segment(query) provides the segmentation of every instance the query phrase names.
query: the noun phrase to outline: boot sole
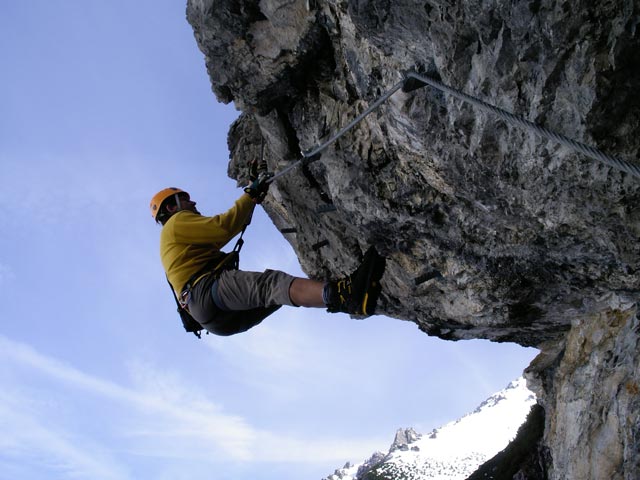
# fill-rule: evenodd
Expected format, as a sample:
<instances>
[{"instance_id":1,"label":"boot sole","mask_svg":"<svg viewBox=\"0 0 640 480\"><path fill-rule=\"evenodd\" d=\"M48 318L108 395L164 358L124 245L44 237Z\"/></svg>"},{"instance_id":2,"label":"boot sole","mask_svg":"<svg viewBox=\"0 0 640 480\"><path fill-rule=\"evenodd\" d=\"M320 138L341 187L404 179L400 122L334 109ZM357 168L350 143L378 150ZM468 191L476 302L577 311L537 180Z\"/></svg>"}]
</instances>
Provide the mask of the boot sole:
<instances>
[{"instance_id":1,"label":"boot sole","mask_svg":"<svg viewBox=\"0 0 640 480\"><path fill-rule=\"evenodd\" d=\"M383 275L386 267L386 259L378 254L374 247L370 247L365 254L363 263L369 262L368 268L366 274L365 287L365 291L360 304L360 310L357 314L369 316L374 314L379 296L381 291L381 287L379 282Z\"/></svg>"}]
</instances>

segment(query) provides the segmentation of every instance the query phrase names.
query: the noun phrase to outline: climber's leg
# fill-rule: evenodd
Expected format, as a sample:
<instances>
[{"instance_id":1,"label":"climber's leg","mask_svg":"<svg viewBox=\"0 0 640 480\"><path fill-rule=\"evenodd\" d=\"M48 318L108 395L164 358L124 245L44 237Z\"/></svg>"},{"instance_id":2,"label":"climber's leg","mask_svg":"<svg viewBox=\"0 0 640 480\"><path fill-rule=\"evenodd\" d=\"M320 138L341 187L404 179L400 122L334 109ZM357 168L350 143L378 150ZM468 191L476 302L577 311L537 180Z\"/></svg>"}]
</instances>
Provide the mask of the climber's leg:
<instances>
[{"instance_id":1,"label":"climber's leg","mask_svg":"<svg viewBox=\"0 0 640 480\"><path fill-rule=\"evenodd\" d=\"M326 283L303 278L295 278L291 284L289 294L292 301L295 305L303 307L314 307L319 308L326 307L323 297L323 291Z\"/></svg>"},{"instance_id":2,"label":"climber's leg","mask_svg":"<svg viewBox=\"0 0 640 480\"><path fill-rule=\"evenodd\" d=\"M268 307L279 305L285 305L296 306L289 293L292 284L296 278L284 272L273 270L266 270L262 272L249 272L237 270L225 270L213 285L212 292L213 300L218 308L225 311L235 311L248 310L253 308Z\"/></svg>"}]
</instances>

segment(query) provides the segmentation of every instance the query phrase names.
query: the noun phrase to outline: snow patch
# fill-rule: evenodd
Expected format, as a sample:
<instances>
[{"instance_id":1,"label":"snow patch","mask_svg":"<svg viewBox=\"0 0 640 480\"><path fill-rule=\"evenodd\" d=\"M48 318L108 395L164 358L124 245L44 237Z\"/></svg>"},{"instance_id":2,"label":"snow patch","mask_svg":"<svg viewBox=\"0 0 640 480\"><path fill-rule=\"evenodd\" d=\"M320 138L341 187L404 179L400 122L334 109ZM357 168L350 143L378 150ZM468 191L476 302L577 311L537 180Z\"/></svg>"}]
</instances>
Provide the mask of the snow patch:
<instances>
[{"instance_id":1,"label":"snow patch","mask_svg":"<svg viewBox=\"0 0 640 480\"><path fill-rule=\"evenodd\" d=\"M535 396L526 386L526 381L522 377L490 397L471 413L425 435L418 434L413 429L399 430L388 454L376 453L368 460L356 465L347 464L324 480L358 480L369 471L375 469L391 478L402 478L406 480L464 480L481 465L506 447L515 437L531 408L536 402Z\"/></svg>"}]
</instances>

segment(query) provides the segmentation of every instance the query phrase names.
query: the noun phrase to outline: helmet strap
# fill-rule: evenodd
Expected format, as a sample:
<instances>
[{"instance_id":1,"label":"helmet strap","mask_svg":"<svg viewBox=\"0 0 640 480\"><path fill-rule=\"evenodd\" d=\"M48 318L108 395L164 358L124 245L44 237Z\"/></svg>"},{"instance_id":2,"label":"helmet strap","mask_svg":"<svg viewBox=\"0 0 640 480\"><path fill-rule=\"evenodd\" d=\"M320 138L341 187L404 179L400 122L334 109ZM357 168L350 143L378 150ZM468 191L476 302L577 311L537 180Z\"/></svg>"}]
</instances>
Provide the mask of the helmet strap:
<instances>
[{"instance_id":1,"label":"helmet strap","mask_svg":"<svg viewBox=\"0 0 640 480\"><path fill-rule=\"evenodd\" d=\"M182 208L180 201L179 195L177 192L175 195L176 204L178 209L176 210L181 212Z\"/></svg>"}]
</instances>

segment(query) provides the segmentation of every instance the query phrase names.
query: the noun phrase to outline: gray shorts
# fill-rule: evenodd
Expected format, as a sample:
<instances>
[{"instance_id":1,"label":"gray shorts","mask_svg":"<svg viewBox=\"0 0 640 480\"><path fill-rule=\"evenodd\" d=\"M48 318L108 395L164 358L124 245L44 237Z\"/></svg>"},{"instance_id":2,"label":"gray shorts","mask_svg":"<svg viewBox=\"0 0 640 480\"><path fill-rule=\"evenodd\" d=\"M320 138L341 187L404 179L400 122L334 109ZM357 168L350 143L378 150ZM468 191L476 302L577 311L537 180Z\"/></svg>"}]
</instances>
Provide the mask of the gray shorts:
<instances>
[{"instance_id":1,"label":"gray shorts","mask_svg":"<svg viewBox=\"0 0 640 480\"><path fill-rule=\"evenodd\" d=\"M231 311L246 310L254 308L287 305L293 306L289 293L290 286L295 277L280 271L268 270L261 272L249 272L237 270L227 270L222 272L217 281L213 286L212 294L215 301L224 310Z\"/></svg>"},{"instance_id":2,"label":"gray shorts","mask_svg":"<svg viewBox=\"0 0 640 480\"><path fill-rule=\"evenodd\" d=\"M190 313L205 329L214 334L226 336L243 332L256 325L283 305L295 306L291 301L289 294L289 289L295 277L280 271L268 270L264 272L247 272L236 270L226 270L220 275L218 281L211 275L204 278L191 290L191 296L188 304ZM218 307L216 303L223 307Z\"/></svg>"}]
</instances>

